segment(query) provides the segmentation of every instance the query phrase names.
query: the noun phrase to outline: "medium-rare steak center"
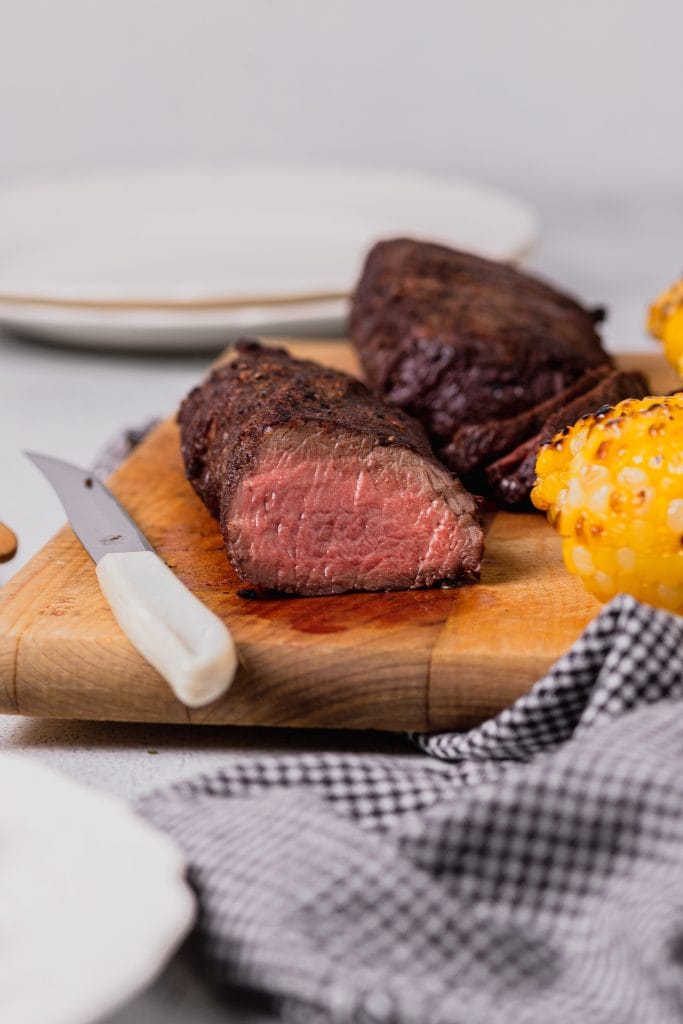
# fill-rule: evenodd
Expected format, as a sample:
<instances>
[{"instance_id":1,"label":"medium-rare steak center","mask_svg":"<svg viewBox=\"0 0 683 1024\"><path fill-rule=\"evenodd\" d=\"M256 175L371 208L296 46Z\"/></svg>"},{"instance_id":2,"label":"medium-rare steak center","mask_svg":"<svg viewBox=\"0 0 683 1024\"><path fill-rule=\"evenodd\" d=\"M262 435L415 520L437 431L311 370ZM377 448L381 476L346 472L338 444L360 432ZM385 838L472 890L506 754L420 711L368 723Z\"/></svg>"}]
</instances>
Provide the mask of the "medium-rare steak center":
<instances>
[{"instance_id":1,"label":"medium-rare steak center","mask_svg":"<svg viewBox=\"0 0 683 1024\"><path fill-rule=\"evenodd\" d=\"M405 414L372 396L360 381L309 362L294 360L282 350L265 348L253 342L240 342L234 360L218 368L184 400L180 410L181 440L188 478L214 515L218 516L229 557L240 577L258 586L301 595L333 594L351 590L387 590L415 588L477 575L482 553L482 532L476 520L476 502L457 480L434 458L422 428Z\"/></svg>"}]
</instances>

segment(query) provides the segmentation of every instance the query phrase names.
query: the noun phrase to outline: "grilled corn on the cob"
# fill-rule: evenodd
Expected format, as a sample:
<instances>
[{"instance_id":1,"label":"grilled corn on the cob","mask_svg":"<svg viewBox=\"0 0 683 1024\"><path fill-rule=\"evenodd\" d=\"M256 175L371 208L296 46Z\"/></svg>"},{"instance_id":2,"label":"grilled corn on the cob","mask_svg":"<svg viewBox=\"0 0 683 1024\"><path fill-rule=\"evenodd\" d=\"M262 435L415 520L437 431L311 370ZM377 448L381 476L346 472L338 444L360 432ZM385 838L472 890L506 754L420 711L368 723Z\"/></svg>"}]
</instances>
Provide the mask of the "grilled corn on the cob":
<instances>
[{"instance_id":1,"label":"grilled corn on the cob","mask_svg":"<svg viewBox=\"0 0 683 1024\"><path fill-rule=\"evenodd\" d=\"M561 432L541 448L536 463L537 480L531 496L535 507L548 512L548 517L563 539L563 558L568 568L579 575L591 593L604 600L625 591L644 601L674 611L683 612L683 395L626 400L613 407L605 407Z\"/></svg>"},{"instance_id":2,"label":"grilled corn on the cob","mask_svg":"<svg viewBox=\"0 0 683 1024\"><path fill-rule=\"evenodd\" d=\"M683 278L660 295L650 307L648 319L648 329L655 338L663 341L667 357L679 375L683 377Z\"/></svg>"}]
</instances>

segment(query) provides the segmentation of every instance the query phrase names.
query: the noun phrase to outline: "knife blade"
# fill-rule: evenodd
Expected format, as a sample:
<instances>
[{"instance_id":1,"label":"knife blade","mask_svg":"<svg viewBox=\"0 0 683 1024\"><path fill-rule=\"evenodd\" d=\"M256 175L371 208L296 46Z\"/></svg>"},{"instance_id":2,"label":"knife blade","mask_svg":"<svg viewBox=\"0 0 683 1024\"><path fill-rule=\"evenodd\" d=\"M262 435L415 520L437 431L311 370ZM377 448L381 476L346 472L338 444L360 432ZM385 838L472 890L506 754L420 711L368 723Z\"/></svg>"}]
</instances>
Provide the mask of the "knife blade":
<instances>
[{"instance_id":1,"label":"knife blade","mask_svg":"<svg viewBox=\"0 0 683 1024\"><path fill-rule=\"evenodd\" d=\"M27 456L46 477L59 497L71 526L93 561L97 564L104 555L111 551L132 551L153 550L152 546L111 492L92 474L60 459L32 452L25 452Z\"/></svg>"},{"instance_id":2,"label":"knife blade","mask_svg":"<svg viewBox=\"0 0 683 1024\"><path fill-rule=\"evenodd\" d=\"M59 497L74 532L94 562L99 585L119 625L137 650L168 682L178 699L190 707L200 707L213 701L226 692L233 680L237 666L237 656L233 639L225 624L192 593L160 558L133 519L104 484L90 473L60 459L27 451L27 456L45 476Z\"/></svg>"}]
</instances>

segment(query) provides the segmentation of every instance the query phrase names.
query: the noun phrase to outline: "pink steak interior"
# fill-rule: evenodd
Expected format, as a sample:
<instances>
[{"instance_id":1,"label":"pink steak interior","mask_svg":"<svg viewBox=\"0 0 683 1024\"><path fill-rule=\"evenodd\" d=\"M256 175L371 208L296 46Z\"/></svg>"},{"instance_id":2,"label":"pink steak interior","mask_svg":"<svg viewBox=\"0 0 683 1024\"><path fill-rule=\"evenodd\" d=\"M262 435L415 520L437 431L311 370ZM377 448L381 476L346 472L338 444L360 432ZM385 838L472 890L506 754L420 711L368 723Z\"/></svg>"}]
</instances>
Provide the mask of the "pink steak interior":
<instances>
[{"instance_id":1,"label":"pink steak interior","mask_svg":"<svg viewBox=\"0 0 683 1024\"><path fill-rule=\"evenodd\" d=\"M402 589L429 585L458 574L468 532L458 522L458 493L449 474L410 450L393 447L374 447L370 439L350 433L328 433L316 427L272 429L268 434L256 466L240 484L231 503L226 539L232 557L247 579L259 585L296 593L337 593L352 590Z\"/></svg>"}]
</instances>

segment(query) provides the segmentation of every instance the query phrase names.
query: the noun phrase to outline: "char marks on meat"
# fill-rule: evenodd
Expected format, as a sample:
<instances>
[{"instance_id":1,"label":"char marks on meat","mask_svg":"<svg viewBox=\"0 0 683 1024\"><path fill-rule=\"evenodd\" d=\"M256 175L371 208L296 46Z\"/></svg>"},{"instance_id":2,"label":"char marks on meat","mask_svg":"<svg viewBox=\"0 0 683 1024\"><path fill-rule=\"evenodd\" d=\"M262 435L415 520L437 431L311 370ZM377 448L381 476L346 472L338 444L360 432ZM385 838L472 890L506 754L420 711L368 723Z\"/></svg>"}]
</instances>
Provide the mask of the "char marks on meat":
<instances>
[{"instance_id":1,"label":"char marks on meat","mask_svg":"<svg viewBox=\"0 0 683 1024\"><path fill-rule=\"evenodd\" d=\"M352 305L351 333L371 388L424 423L438 457L469 484L511 506L525 503L532 485L535 449L549 432L549 423L593 410L603 403L645 393L648 386L640 374L617 374L594 326L602 317L602 310L590 312L557 289L512 267L431 243L397 239L378 243L369 253ZM602 394L618 396L596 400Z\"/></svg>"},{"instance_id":2,"label":"char marks on meat","mask_svg":"<svg viewBox=\"0 0 683 1024\"><path fill-rule=\"evenodd\" d=\"M434 457L422 427L403 412L374 397L362 383L349 376L289 356L284 350L263 347L256 342L239 342L235 358L214 370L206 381L187 396L179 412L182 450L188 478L211 512L218 517L229 557L239 575L255 586L303 595L335 594L346 591L408 589L477 576L482 554L482 533L476 518L476 501Z\"/></svg>"},{"instance_id":3,"label":"char marks on meat","mask_svg":"<svg viewBox=\"0 0 683 1024\"><path fill-rule=\"evenodd\" d=\"M552 415L565 409L574 400L589 392L598 384L613 373L608 366L601 366L587 371L572 384L547 400L510 418L466 425L457 430L449 442L439 453L443 461L458 475L467 476L479 470L494 459L511 451L532 435L544 430L545 425Z\"/></svg>"}]
</instances>

